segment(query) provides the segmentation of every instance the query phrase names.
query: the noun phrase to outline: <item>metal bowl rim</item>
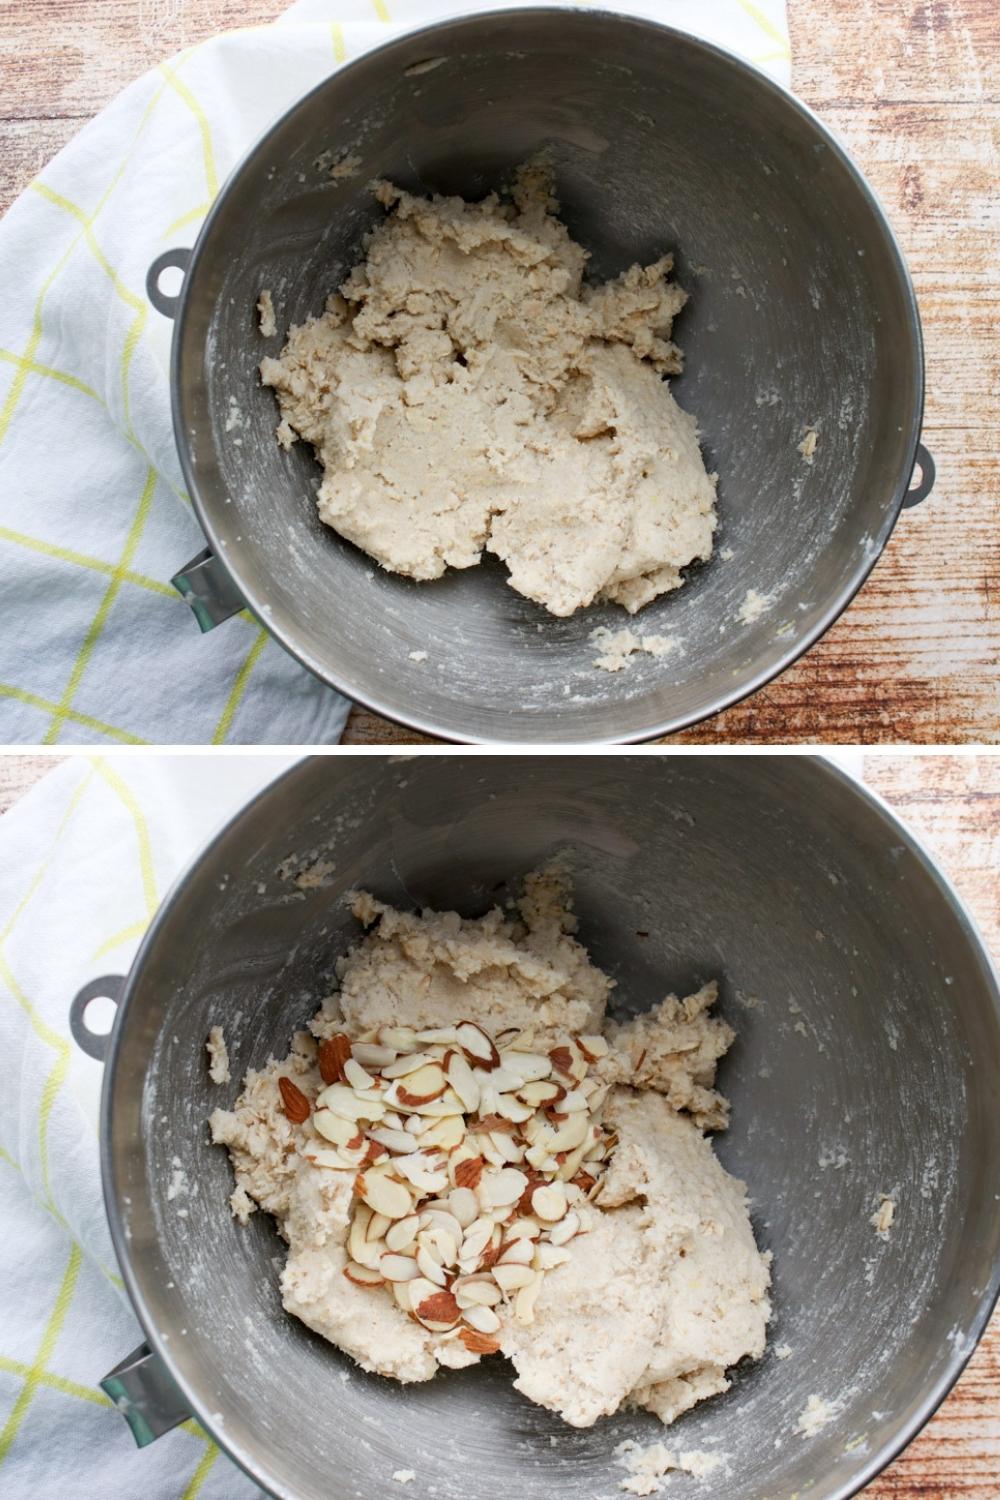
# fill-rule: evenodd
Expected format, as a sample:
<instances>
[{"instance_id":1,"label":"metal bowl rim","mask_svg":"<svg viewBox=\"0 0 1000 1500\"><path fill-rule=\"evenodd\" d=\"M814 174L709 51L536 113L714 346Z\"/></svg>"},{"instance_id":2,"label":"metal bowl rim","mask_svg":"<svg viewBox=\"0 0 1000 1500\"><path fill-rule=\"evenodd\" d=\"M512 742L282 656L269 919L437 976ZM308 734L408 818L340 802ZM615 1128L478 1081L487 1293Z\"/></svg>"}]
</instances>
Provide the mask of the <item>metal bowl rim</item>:
<instances>
[{"instance_id":1,"label":"metal bowl rim","mask_svg":"<svg viewBox=\"0 0 1000 1500\"><path fill-rule=\"evenodd\" d=\"M100 1118L100 1153L104 1201L113 1245L128 1295L149 1346L163 1362L197 1420L237 1466L276 1500L299 1500L293 1490L278 1487L228 1435L223 1424L215 1424L207 1404L200 1401L174 1364L174 1344L162 1337L150 1315L132 1263L130 1242L126 1235L111 1151L113 1097L117 1064L128 1007L140 983L145 957L167 925L180 893L196 878L203 860L216 849L247 814L287 780L304 774L315 758L330 759L339 770L350 763L338 758L305 756L272 780L221 825L172 883L139 946L122 990L109 1043L102 1086ZM992 1273L970 1321L962 1348L955 1348L943 1372L918 1405L915 1415L852 1476L824 1500L850 1500L888 1466L926 1425L953 1388L976 1349L1000 1297L1000 1205L994 1209L994 1245ZM973 952L978 956L996 1017L1000 1024L1000 975L970 909L921 838L914 834L879 794L821 754L797 757L809 760L821 776L854 792L921 864L956 919Z\"/></svg>"}]
</instances>

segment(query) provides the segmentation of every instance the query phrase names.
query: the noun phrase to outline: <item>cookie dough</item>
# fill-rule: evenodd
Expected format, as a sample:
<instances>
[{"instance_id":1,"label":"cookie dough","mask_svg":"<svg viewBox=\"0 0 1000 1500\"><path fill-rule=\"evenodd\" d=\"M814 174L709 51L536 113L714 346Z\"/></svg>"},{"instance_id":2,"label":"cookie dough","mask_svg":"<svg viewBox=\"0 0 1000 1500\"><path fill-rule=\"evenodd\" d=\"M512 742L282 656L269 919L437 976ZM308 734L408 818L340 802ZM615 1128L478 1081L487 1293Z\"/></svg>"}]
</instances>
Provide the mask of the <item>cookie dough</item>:
<instances>
[{"instance_id":1,"label":"cookie dough","mask_svg":"<svg viewBox=\"0 0 1000 1500\"><path fill-rule=\"evenodd\" d=\"M601 285L583 284L587 253L561 223L548 169L536 163L520 168L510 199L493 194L475 204L456 197L419 198L383 182L376 191L388 214L366 240L366 256L318 316L292 328L280 356L261 361L261 380L276 391L281 413L278 440L289 447L299 436L313 445L325 472L317 497L320 519L392 571L422 580L478 564L486 550L504 559L513 589L562 617L596 601L613 601L632 613L684 581L682 569L711 555L715 524L715 477L705 473L695 418L678 406L664 377L681 370L681 356L669 333L687 295L671 278L670 254Z\"/></svg>"},{"instance_id":2,"label":"cookie dough","mask_svg":"<svg viewBox=\"0 0 1000 1500\"><path fill-rule=\"evenodd\" d=\"M725 1128L729 1106L714 1087L716 1064L734 1039L730 1026L712 1015L714 983L683 1000L673 996L634 1020L615 1025L604 1018L612 984L576 939L567 875L555 864L527 877L517 907L472 920L450 913L398 911L363 893L354 899L354 912L368 932L339 965L339 987L294 1041L289 1056L248 1073L233 1110L216 1110L210 1119L212 1139L228 1148L237 1179L232 1211L243 1222L250 1202L273 1214L289 1248L280 1283L285 1308L369 1369L405 1382L430 1379L441 1365L470 1366L484 1356L450 1333L435 1332L402 1310L384 1286L359 1286L345 1276L356 1173L310 1160L324 1144L312 1121L289 1118L288 1097L308 1108L324 1088L318 1049L350 1037L372 1067L372 1032L386 1028L445 1028L472 1022L502 1038L529 1032L532 1051L554 1057L571 1036L590 1043L590 1103L604 1095L602 1129L609 1144L602 1176L565 1185L581 1228L566 1246L567 1255L544 1273L527 1324L497 1305L502 1325L491 1344L512 1361L517 1389L575 1426L587 1427L624 1404L646 1407L667 1424L701 1399L728 1389L727 1370L742 1358L762 1355L769 1312L769 1257L758 1252L750 1224L744 1185L723 1171L703 1130Z\"/></svg>"}]
</instances>

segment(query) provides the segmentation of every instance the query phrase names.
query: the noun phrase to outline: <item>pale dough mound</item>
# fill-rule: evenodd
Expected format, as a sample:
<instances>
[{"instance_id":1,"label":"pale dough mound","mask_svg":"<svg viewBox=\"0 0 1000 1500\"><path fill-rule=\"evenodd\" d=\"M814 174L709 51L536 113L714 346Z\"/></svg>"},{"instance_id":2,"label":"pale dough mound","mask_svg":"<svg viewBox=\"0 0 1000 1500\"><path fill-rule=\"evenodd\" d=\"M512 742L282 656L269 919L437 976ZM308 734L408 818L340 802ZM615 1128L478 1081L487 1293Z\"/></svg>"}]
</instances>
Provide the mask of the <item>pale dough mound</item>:
<instances>
[{"instance_id":1,"label":"pale dough mound","mask_svg":"<svg viewBox=\"0 0 1000 1500\"><path fill-rule=\"evenodd\" d=\"M627 1025L605 1025L611 1049L597 1068L611 1087L603 1116L619 1138L594 1208L582 1208L587 1230L572 1241L570 1260L545 1275L531 1326L511 1325L504 1330L502 1350L516 1369L515 1387L574 1426L586 1427L626 1403L647 1407L667 1424L702 1398L727 1389L727 1370L742 1358L762 1355L768 1314L769 1260L755 1246L743 1184L724 1172L700 1126L724 1127L728 1105L713 1088L716 1062L734 1039L730 1028L709 1014L717 989L711 984L684 1001L672 997ZM281 1279L284 1307L368 1369L406 1382L430 1379L440 1366L478 1363L480 1356L455 1343L441 1343L392 1301L343 1277L354 1174L306 1161L304 1127L291 1124L281 1108L278 1078L289 1077L311 1098L320 1090L316 1039L342 1029L352 1036L379 1025L446 1025L477 1017L494 1031L533 1023L540 1047L570 1031L600 1031L612 982L594 965L575 937L567 877L556 865L527 878L516 916L495 911L475 921L450 913L402 913L362 893L353 908L369 932L339 965L339 991L295 1039L289 1057L248 1073L233 1111L216 1110L210 1119L213 1140L228 1147L236 1175L233 1213L245 1223L249 1202L274 1215L290 1249Z\"/></svg>"},{"instance_id":2,"label":"pale dough mound","mask_svg":"<svg viewBox=\"0 0 1000 1500\"><path fill-rule=\"evenodd\" d=\"M381 183L377 195L391 212L366 241L366 256L319 316L291 329L281 356L261 361L262 381L277 391L281 412L279 440L289 447L298 434L314 446L325 471L317 502L321 519L392 571L424 580L479 563L485 549L506 561L512 587L560 617L601 599L634 611L683 582L682 568L711 554L715 521L715 481L702 462L695 419L677 405L663 376L681 369L680 352L670 340L671 323L687 296L669 277L670 255L600 286L583 285L587 254L557 217L549 172L537 164L520 168L510 201L494 194L473 205L457 197L426 200Z\"/></svg>"}]
</instances>

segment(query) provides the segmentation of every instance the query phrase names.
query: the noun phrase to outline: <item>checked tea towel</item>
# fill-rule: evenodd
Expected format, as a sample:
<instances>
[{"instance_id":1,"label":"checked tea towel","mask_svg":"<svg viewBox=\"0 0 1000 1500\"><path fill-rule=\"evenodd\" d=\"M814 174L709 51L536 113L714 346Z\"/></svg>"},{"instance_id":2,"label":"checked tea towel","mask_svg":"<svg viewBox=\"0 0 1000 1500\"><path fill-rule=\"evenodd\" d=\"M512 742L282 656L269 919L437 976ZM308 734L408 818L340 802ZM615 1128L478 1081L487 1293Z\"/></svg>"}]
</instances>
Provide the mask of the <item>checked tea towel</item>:
<instances>
[{"instance_id":1,"label":"checked tea towel","mask_svg":"<svg viewBox=\"0 0 1000 1500\"><path fill-rule=\"evenodd\" d=\"M433 0L299 0L275 25L225 34L181 54L131 85L45 168L0 223L0 577L4 627L0 634L0 743L325 743L340 738L349 705L285 655L248 613L203 637L168 579L204 545L183 486L172 437L168 377L171 323L147 303L143 286L149 263L166 248L191 244L225 176L272 120L340 64L399 30L471 9L492 9L497 0L461 5ZM783 0L605 0L606 5L677 24L742 53L787 85L790 62Z\"/></svg>"}]
</instances>

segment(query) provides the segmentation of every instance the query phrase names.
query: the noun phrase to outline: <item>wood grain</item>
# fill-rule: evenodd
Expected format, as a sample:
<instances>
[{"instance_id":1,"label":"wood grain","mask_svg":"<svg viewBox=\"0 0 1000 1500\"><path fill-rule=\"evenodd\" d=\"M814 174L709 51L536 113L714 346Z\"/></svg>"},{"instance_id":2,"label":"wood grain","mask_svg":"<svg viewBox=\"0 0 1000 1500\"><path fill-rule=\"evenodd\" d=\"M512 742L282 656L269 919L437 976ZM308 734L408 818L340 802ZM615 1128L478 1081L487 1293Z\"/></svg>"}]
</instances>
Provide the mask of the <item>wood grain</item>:
<instances>
[{"instance_id":1,"label":"wood grain","mask_svg":"<svg viewBox=\"0 0 1000 1500\"><path fill-rule=\"evenodd\" d=\"M24 755L0 752L0 816L4 813L40 779L67 757L62 756Z\"/></svg>"},{"instance_id":2,"label":"wood grain","mask_svg":"<svg viewBox=\"0 0 1000 1500\"><path fill-rule=\"evenodd\" d=\"M1000 35L995 0L789 0L796 91L844 137L882 198L908 255L921 304L927 348L928 391L925 439L937 461L939 479L929 502L904 516L871 579L845 615L800 663L751 699L676 739L689 743L1000 743L1000 465L998 299L996 274L998 73ZM229 26L264 23L282 11L279 0L11 0L0 13L0 209L4 208L61 144L133 77L168 54ZM362 710L354 711L344 740L353 744L412 744L430 742Z\"/></svg>"}]
</instances>

